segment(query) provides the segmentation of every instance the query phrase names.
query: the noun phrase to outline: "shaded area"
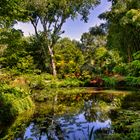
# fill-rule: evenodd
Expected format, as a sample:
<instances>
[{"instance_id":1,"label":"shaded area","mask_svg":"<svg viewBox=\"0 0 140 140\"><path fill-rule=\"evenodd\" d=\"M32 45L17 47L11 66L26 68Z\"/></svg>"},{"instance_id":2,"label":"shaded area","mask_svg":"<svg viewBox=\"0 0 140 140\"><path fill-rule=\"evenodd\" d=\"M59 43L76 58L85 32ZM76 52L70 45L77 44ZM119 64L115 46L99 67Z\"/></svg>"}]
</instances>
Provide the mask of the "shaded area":
<instances>
[{"instance_id":1,"label":"shaded area","mask_svg":"<svg viewBox=\"0 0 140 140\"><path fill-rule=\"evenodd\" d=\"M110 117L111 117L113 123L114 131L115 133L111 136L106 139L110 139L112 138L116 139L131 140L139 140L140 138L140 101L140 91L138 90L139 91L132 92L124 97L121 102L121 108L117 110L116 109L111 111ZM114 116L115 114L115 118Z\"/></svg>"}]
</instances>

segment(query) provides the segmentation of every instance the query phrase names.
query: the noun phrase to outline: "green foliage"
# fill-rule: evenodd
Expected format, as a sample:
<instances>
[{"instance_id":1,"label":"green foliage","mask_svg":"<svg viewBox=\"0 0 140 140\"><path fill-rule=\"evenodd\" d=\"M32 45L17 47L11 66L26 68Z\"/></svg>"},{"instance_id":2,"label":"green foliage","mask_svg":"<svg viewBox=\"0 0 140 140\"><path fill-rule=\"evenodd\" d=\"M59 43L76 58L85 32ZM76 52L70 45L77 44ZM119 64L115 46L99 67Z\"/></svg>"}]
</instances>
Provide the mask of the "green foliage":
<instances>
[{"instance_id":1,"label":"green foliage","mask_svg":"<svg viewBox=\"0 0 140 140\"><path fill-rule=\"evenodd\" d=\"M0 123L7 122L9 121L13 118L27 110L31 109L33 106L34 108L34 104L31 99L28 93L25 92L18 88L14 88L9 86L5 84L1 84L0 87Z\"/></svg>"},{"instance_id":2,"label":"green foliage","mask_svg":"<svg viewBox=\"0 0 140 140\"><path fill-rule=\"evenodd\" d=\"M46 87L49 88L54 88L69 87L82 87L84 85L84 81L83 83L82 81L75 78L76 79L72 78L65 78L67 79L59 80L53 80L47 83L45 83Z\"/></svg>"},{"instance_id":3,"label":"green foliage","mask_svg":"<svg viewBox=\"0 0 140 140\"><path fill-rule=\"evenodd\" d=\"M105 14L105 18L108 20L109 24L108 44L109 47L118 49L121 54L126 62L128 62L132 61L132 57L133 53L135 53L140 50L140 42L139 44L140 36L139 32L140 30L139 26L140 22L139 9L140 7L139 0L126 0L124 1L118 0L113 3L113 5L111 11L110 11Z\"/></svg>"},{"instance_id":4,"label":"green foliage","mask_svg":"<svg viewBox=\"0 0 140 140\"><path fill-rule=\"evenodd\" d=\"M65 23L67 19L72 18L70 19L74 19L78 16L76 15L81 15L81 19L86 22L87 22L88 18L88 15L91 13L88 11L96 5L99 4L100 0L81 0L83 1L75 0L77 1L69 0L61 0L57 1L53 0L27 0L25 4L25 7L28 12L28 16L34 28L36 36L37 41L39 41L38 23L42 23L41 24L43 30L42 32L44 40L44 45L40 46L41 49L42 47L42 54L44 54L45 58L44 57L45 61L47 58L47 54L49 51L50 59L51 69L54 76L56 77L57 73L56 68L56 63L54 59L55 56L54 51L54 47L57 42L59 39L61 34L65 33L64 32L62 29L63 24Z\"/></svg>"},{"instance_id":5,"label":"green foliage","mask_svg":"<svg viewBox=\"0 0 140 140\"><path fill-rule=\"evenodd\" d=\"M128 86L135 87L139 87L140 85L140 77L135 77L129 76L125 78L126 83Z\"/></svg>"},{"instance_id":6,"label":"green foliage","mask_svg":"<svg viewBox=\"0 0 140 140\"><path fill-rule=\"evenodd\" d=\"M77 48L73 42L67 38L65 38L61 40L56 44L55 49L55 55L56 65L58 73L61 77L67 77L67 75L71 76L75 74L75 78L77 73L81 74L80 73L80 69L82 65L84 62L84 58L81 51Z\"/></svg>"},{"instance_id":7,"label":"green foliage","mask_svg":"<svg viewBox=\"0 0 140 140\"><path fill-rule=\"evenodd\" d=\"M140 51L138 51L138 52L133 54L134 60L130 63L128 64L127 71L128 75L131 76L139 77L140 75Z\"/></svg>"},{"instance_id":8,"label":"green foliage","mask_svg":"<svg viewBox=\"0 0 140 140\"><path fill-rule=\"evenodd\" d=\"M117 79L113 77L104 77L101 79L103 79L105 87L111 87L112 88L116 86L117 84Z\"/></svg>"},{"instance_id":9,"label":"green foliage","mask_svg":"<svg viewBox=\"0 0 140 140\"><path fill-rule=\"evenodd\" d=\"M140 76L140 60L136 60L132 61L129 65L128 63L128 72L127 70L128 75L133 76L138 76L136 77Z\"/></svg>"},{"instance_id":10,"label":"green foliage","mask_svg":"<svg viewBox=\"0 0 140 140\"><path fill-rule=\"evenodd\" d=\"M117 65L113 68L113 72L121 75L127 75L126 69L127 71L127 65L125 63L121 63Z\"/></svg>"},{"instance_id":11,"label":"green foliage","mask_svg":"<svg viewBox=\"0 0 140 140\"><path fill-rule=\"evenodd\" d=\"M2 132L1 133L0 139L2 140L13 139L16 137L18 137L22 131L26 130L25 129L25 126L26 128L29 121L30 121L32 116L33 116L34 110L29 110L27 111L26 111L18 116L15 120L11 125L12 126L4 128Z\"/></svg>"},{"instance_id":12,"label":"green foliage","mask_svg":"<svg viewBox=\"0 0 140 140\"><path fill-rule=\"evenodd\" d=\"M82 87L84 84L85 83L77 79L66 78L65 80L59 81L61 82L57 85L60 87Z\"/></svg>"},{"instance_id":13,"label":"green foliage","mask_svg":"<svg viewBox=\"0 0 140 140\"><path fill-rule=\"evenodd\" d=\"M78 78L72 78L58 79L54 79L54 77L52 75L48 74L44 74L46 73L39 75L28 75L24 76L28 79L26 80L29 80L30 86L30 88L35 90L39 90L40 92L46 90L49 92L52 88L57 89L55 88L71 87L83 87L85 84L85 82L77 79Z\"/></svg>"},{"instance_id":14,"label":"green foliage","mask_svg":"<svg viewBox=\"0 0 140 140\"><path fill-rule=\"evenodd\" d=\"M86 21L87 21L88 18L87 17L89 14L89 10L98 4L99 4L100 1L98 0L88 0L83 1L62 0L58 1L60 2L53 0L47 0L49 1L41 0L30 0L32 1L27 1L27 10L29 10L31 18L34 20L39 17L41 21L42 20L43 22L43 19L46 20L47 20L48 23L55 24L55 23L59 25L59 21L61 24L61 17L63 21L63 23L66 19L70 18L74 19L77 15L78 14L80 14L83 20ZM46 16L48 18L46 19L45 18ZM55 29L57 28L55 25ZM58 22L57 20L58 17ZM56 30L57 31L58 31L58 29Z\"/></svg>"},{"instance_id":15,"label":"green foliage","mask_svg":"<svg viewBox=\"0 0 140 140\"><path fill-rule=\"evenodd\" d=\"M82 71L86 71L90 73L90 75L93 71L96 72L100 73L101 72L100 69L99 71L100 67L98 63L95 67L95 65L97 58L100 62L100 58L96 55L103 53L102 52L102 49L99 48L105 48L106 44L106 33L105 33L103 25L99 25L101 26L96 26L89 29L89 32L83 33L82 37L81 35L81 40L82 44L81 44L80 48L82 51L84 55L84 58L85 62L82 68ZM96 52L99 50L101 50L98 54Z\"/></svg>"},{"instance_id":16,"label":"green foliage","mask_svg":"<svg viewBox=\"0 0 140 140\"><path fill-rule=\"evenodd\" d=\"M48 97L55 101L54 96L63 94L66 96L58 99L58 102L63 102L63 106L59 105L57 110L60 114L67 110L68 105L75 105L73 109L81 104L77 105L77 101L83 101L83 96L87 99L91 99L93 95L85 95L85 90L77 89L69 90L73 87L81 87L89 84L91 79L97 75L101 75L106 74L101 79L103 82L103 86L113 88L123 82L121 86L134 87L140 87L140 36L139 32L140 30L140 7L139 0L127 0L123 1L119 0L114 0L111 11L105 14L108 22L109 33L105 25L96 26L89 29L89 32L83 34L81 38L81 43L66 38L59 40L61 34L63 34L62 27L68 18L75 19L79 15L81 15L81 19L87 22L90 9L99 4L100 0L58 0L25 0L4 0L0 2L0 70L0 91L0 123L7 123L12 119L26 111L34 109L34 104L30 96L31 93L34 100L40 102L47 102ZM107 138L116 139L122 138L127 139L139 139L140 137L139 132L140 124L136 117L140 117L138 113L126 111L117 113L119 117L119 121L115 121L115 125L114 127L115 133ZM115 99L111 94L103 101L98 102L99 107L104 110L108 107L107 103L112 102L112 108L119 108L120 106L126 109L128 108L139 109L139 96L128 96L123 100L119 98ZM16 21L24 21L30 20L35 30L36 36L29 38L24 38L22 31L16 30L12 28ZM52 72L50 71L56 67L58 74L58 79L47 73L40 73L43 71ZM39 33L38 26L40 22L43 28L43 32ZM91 140L93 128L92 128L88 138ZM121 77L111 77L114 73ZM9 73L3 74L4 70L8 70ZM18 73L22 77L15 77ZM124 103L128 100L131 103ZM10 136L9 136L4 139L10 139ZM123 134L118 134L122 131L123 129ZM127 77L122 77L121 75L125 75ZM46 110L46 106L42 109ZM15 125L12 129L16 129ZM127 137L124 133L128 133ZM71 103L67 101L74 101ZM135 98L135 104L133 101ZM124 63L122 58L124 58Z\"/></svg>"},{"instance_id":17,"label":"green foliage","mask_svg":"<svg viewBox=\"0 0 140 140\"><path fill-rule=\"evenodd\" d=\"M109 136L108 135L108 139L114 138L115 139L122 139L122 136L124 140L139 140L140 136L139 130L140 130L139 116L138 112L133 111L129 110L123 110L123 112L121 111L119 111L117 115L118 115L118 116L113 124L113 127L115 131L115 133Z\"/></svg>"},{"instance_id":18,"label":"green foliage","mask_svg":"<svg viewBox=\"0 0 140 140\"><path fill-rule=\"evenodd\" d=\"M85 83L90 81L90 80L93 76L93 75L92 73L91 75L89 71L84 69L85 70L82 70L81 76L78 78L81 79L83 81L85 81Z\"/></svg>"},{"instance_id":19,"label":"green foliage","mask_svg":"<svg viewBox=\"0 0 140 140\"><path fill-rule=\"evenodd\" d=\"M126 13L126 14L121 20L121 21L123 25L132 24L133 26L140 27L140 10L138 9L132 9L130 10Z\"/></svg>"},{"instance_id":20,"label":"green foliage","mask_svg":"<svg viewBox=\"0 0 140 140\"><path fill-rule=\"evenodd\" d=\"M119 52L115 49L109 49L107 45L107 24L101 24L100 26L96 26L91 28L90 29L88 33L84 33L81 38L82 43L81 48L81 49L83 52L85 59L85 63L83 67L83 70L86 70L90 72L91 75L91 73L98 74L105 74L107 75L112 74L114 67L115 67L120 63L122 62L122 58L119 54Z\"/></svg>"},{"instance_id":21,"label":"green foliage","mask_svg":"<svg viewBox=\"0 0 140 140\"><path fill-rule=\"evenodd\" d=\"M44 49L48 49L46 48L47 46L46 42L44 38L44 34L43 33L39 33L38 36L38 38L35 37L37 36L33 36L27 37L25 38L26 42L25 46L24 46L27 53L28 54L31 56L32 56L33 61L36 69L40 70L40 72L44 72L51 73L51 67L50 63L51 63L49 52L44 50Z\"/></svg>"},{"instance_id":22,"label":"green foliage","mask_svg":"<svg viewBox=\"0 0 140 140\"><path fill-rule=\"evenodd\" d=\"M43 73L39 75L35 74L25 74L24 77L28 80L30 84L30 88L33 89L40 89L40 90L45 88L46 86L47 88L47 83L53 81L54 77L50 74L46 73Z\"/></svg>"},{"instance_id":23,"label":"green foliage","mask_svg":"<svg viewBox=\"0 0 140 140\"><path fill-rule=\"evenodd\" d=\"M26 73L34 71L35 67L34 60L29 51L28 50L29 46L30 47L29 43L31 43L26 39L22 37L21 31L13 29L11 29L1 32L1 38L0 36L1 43L7 46L3 51L1 55L3 55L2 56L0 60L2 69L3 68L5 68L13 72L18 73Z\"/></svg>"},{"instance_id":24,"label":"green foliage","mask_svg":"<svg viewBox=\"0 0 140 140\"><path fill-rule=\"evenodd\" d=\"M117 66L122 60L122 59L117 51L113 50L108 50L104 47L102 47L98 48L95 52L95 56L94 54L95 58L94 67L95 67L94 69L95 73L101 74L105 74L108 75L112 73L115 66Z\"/></svg>"},{"instance_id":25,"label":"green foliage","mask_svg":"<svg viewBox=\"0 0 140 140\"><path fill-rule=\"evenodd\" d=\"M125 76L130 76L139 77L140 75L140 58L139 53L140 55L139 50L138 52L133 54L133 56L134 60L129 63L121 63L115 66L113 69L114 72Z\"/></svg>"},{"instance_id":26,"label":"green foliage","mask_svg":"<svg viewBox=\"0 0 140 140\"><path fill-rule=\"evenodd\" d=\"M28 94L26 93L22 93L22 91L18 88L13 88L6 84L1 84L0 86L0 90L2 94L12 94L16 97L24 97Z\"/></svg>"},{"instance_id":27,"label":"green foliage","mask_svg":"<svg viewBox=\"0 0 140 140\"><path fill-rule=\"evenodd\" d=\"M28 15L24 13L26 13L26 11L23 7L23 0L4 0L0 1L0 10L1 8L0 17L0 28L9 27L14 26L12 25L16 23L16 20L21 21L25 21L27 20L27 16L25 15Z\"/></svg>"},{"instance_id":28,"label":"green foliage","mask_svg":"<svg viewBox=\"0 0 140 140\"><path fill-rule=\"evenodd\" d=\"M140 60L140 51L137 51L137 52L133 54L134 60Z\"/></svg>"},{"instance_id":29,"label":"green foliage","mask_svg":"<svg viewBox=\"0 0 140 140\"><path fill-rule=\"evenodd\" d=\"M86 49L87 47L87 49L93 46L94 48L92 49L95 49L101 46L105 46L106 40L105 41L106 37L105 39L106 33L105 24L100 24L102 25L91 27L89 30L89 32L83 33L81 37L81 41L83 46L82 45L82 49Z\"/></svg>"}]
</instances>

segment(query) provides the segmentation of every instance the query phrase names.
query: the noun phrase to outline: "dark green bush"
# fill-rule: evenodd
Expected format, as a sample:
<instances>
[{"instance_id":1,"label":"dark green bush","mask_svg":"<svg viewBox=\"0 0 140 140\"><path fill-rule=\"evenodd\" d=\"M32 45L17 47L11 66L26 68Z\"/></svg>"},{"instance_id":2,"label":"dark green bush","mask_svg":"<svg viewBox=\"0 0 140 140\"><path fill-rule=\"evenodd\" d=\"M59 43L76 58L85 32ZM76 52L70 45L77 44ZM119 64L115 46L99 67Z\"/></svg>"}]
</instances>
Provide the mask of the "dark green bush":
<instances>
[{"instance_id":1,"label":"dark green bush","mask_svg":"<svg viewBox=\"0 0 140 140\"><path fill-rule=\"evenodd\" d=\"M121 75L126 75L127 74L126 71L127 65L124 63L120 63L122 64L117 65L113 68L113 72Z\"/></svg>"},{"instance_id":2,"label":"dark green bush","mask_svg":"<svg viewBox=\"0 0 140 140\"><path fill-rule=\"evenodd\" d=\"M137 77L140 76L140 60L136 60L132 61L131 63L129 63L127 72L129 76L133 76Z\"/></svg>"},{"instance_id":3,"label":"dark green bush","mask_svg":"<svg viewBox=\"0 0 140 140\"><path fill-rule=\"evenodd\" d=\"M104 86L107 87L111 87L111 88L116 86L117 84L117 79L113 77L103 77L102 79L104 82Z\"/></svg>"},{"instance_id":4,"label":"dark green bush","mask_svg":"<svg viewBox=\"0 0 140 140\"><path fill-rule=\"evenodd\" d=\"M18 115L29 109L30 109L35 106L34 105L34 104L31 99L28 93L25 92L18 88L14 88L9 86L5 84L0 84L0 123L7 122L11 120L11 119L16 117Z\"/></svg>"},{"instance_id":5,"label":"dark green bush","mask_svg":"<svg viewBox=\"0 0 140 140\"><path fill-rule=\"evenodd\" d=\"M127 86L136 87L140 87L140 77L135 77L129 76L125 78L126 84Z\"/></svg>"}]
</instances>

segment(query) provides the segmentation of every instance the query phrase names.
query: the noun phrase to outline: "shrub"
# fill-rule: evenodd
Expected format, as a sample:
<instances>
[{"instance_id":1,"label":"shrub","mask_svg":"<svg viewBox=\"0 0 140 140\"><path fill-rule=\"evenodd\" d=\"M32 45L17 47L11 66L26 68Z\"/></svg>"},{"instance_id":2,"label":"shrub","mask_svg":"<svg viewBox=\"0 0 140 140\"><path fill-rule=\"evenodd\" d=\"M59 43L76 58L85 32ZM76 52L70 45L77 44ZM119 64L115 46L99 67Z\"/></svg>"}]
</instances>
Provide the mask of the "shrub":
<instances>
[{"instance_id":1,"label":"shrub","mask_svg":"<svg viewBox=\"0 0 140 140\"><path fill-rule=\"evenodd\" d=\"M136 76L136 77L140 76L140 60L135 60L131 62L128 66L128 75L132 76Z\"/></svg>"},{"instance_id":2,"label":"shrub","mask_svg":"<svg viewBox=\"0 0 140 140\"><path fill-rule=\"evenodd\" d=\"M127 86L140 87L140 77L135 77L129 76L125 78L126 84Z\"/></svg>"},{"instance_id":3,"label":"shrub","mask_svg":"<svg viewBox=\"0 0 140 140\"><path fill-rule=\"evenodd\" d=\"M126 75L126 73L127 65L123 63L122 63L118 65L113 68L113 72L118 73L116 74Z\"/></svg>"},{"instance_id":4,"label":"shrub","mask_svg":"<svg viewBox=\"0 0 140 140\"><path fill-rule=\"evenodd\" d=\"M81 81L77 79L75 79L67 78L67 79L60 81L59 86L60 87L78 87L83 86L84 83Z\"/></svg>"},{"instance_id":5,"label":"shrub","mask_svg":"<svg viewBox=\"0 0 140 140\"><path fill-rule=\"evenodd\" d=\"M43 89L48 85L48 81L49 82L55 78L50 74L46 73L43 73L39 75L31 74L29 74L25 75L26 79L28 79L30 82L30 87L36 89Z\"/></svg>"},{"instance_id":6,"label":"shrub","mask_svg":"<svg viewBox=\"0 0 140 140\"><path fill-rule=\"evenodd\" d=\"M81 81L77 79L69 78L65 78L67 79L59 80L53 80L47 83L46 84L47 87L51 88L55 88L68 87L80 87L84 85L84 82Z\"/></svg>"},{"instance_id":7,"label":"shrub","mask_svg":"<svg viewBox=\"0 0 140 140\"><path fill-rule=\"evenodd\" d=\"M102 79L104 82L104 86L107 87L115 87L117 84L117 79L113 77L103 77Z\"/></svg>"},{"instance_id":8,"label":"shrub","mask_svg":"<svg viewBox=\"0 0 140 140\"><path fill-rule=\"evenodd\" d=\"M28 123L31 119L32 115L33 117L34 111L35 110L29 110L25 112L17 117L14 122L13 121L9 127L4 127L1 132L0 139L3 140L12 140L16 139L20 136L21 132L23 132L26 128L28 124Z\"/></svg>"},{"instance_id":9,"label":"shrub","mask_svg":"<svg viewBox=\"0 0 140 140\"><path fill-rule=\"evenodd\" d=\"M34 104L31 99L29 95L25 92L18 88L14 88L9 86L5 84L1 84L0 87L0 123L4 122L8 122L9 121L13 118L14 118L18 115L31 108L34 107Z\"/></svg>"}]
</instances>

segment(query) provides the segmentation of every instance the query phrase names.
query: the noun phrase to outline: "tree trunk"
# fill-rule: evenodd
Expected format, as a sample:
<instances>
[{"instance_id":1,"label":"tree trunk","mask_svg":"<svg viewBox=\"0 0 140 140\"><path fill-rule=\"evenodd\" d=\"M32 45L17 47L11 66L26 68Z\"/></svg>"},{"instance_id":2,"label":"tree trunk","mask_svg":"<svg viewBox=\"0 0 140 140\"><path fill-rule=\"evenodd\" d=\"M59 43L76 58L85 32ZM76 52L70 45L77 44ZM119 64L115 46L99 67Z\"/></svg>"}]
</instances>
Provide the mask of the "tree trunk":
<instances>
[{"instance_id":1,"label":"tree trunk","mask_svg":"<svg viewBox=\"0 0 140 140\"><path fill-rule=\"evenodd\" d=\"M128 57L128 61L130 64L131 60L131 52L130 47L127 48Z\"/></svg>"},{"instance_id":2,"label":"tree trunk","mask_svg":"<svg viewBox=\"0 0 140 140\"><path fill-rule=\"evenodd\" d=\"M48 47L51 59L51 63L53 75L55 78L57 76L56 67L54 56L53 50L49 45Z\"/></svg>"}]
</instances>

